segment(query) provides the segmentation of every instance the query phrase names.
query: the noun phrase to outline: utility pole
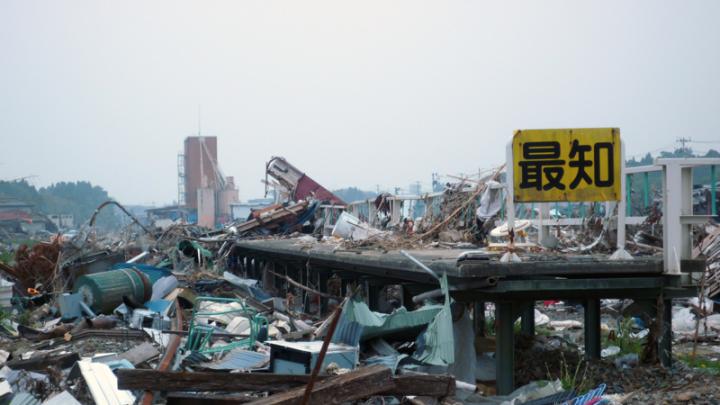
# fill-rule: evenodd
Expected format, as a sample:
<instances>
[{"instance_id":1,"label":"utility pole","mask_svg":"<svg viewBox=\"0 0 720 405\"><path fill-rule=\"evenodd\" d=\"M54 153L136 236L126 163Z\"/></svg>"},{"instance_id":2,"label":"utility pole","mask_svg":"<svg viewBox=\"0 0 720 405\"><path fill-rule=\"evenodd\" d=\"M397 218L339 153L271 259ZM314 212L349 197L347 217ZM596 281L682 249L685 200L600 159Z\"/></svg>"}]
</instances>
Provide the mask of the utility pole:
<instances>
[{"instance_id":1,"label":"utility pole","mask_svg":"<svg viewBox=\"0 0 720 405\"><path fill-rule=\"evenodd\" d=\"M680 137L675 140L679 143L680 143L682 152L688 152L689 154L689 148L686 148L686 144L688 144L693 141L691 139L691 138Z\"/></svg>"}]
</instances>

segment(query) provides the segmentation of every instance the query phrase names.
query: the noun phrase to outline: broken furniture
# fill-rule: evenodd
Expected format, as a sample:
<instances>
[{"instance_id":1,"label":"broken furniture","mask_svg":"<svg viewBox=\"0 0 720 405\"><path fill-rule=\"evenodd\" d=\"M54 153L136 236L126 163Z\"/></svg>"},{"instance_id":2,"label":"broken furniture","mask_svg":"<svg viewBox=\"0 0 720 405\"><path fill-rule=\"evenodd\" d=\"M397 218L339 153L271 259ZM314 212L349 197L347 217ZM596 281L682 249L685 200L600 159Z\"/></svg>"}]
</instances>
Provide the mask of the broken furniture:
<instances>
[{"instance_id":1,"label":"broken furniture","mask_svg":"<svg viewBox=\"0 0 720 405\"><path fill-rule=\"evenodd\" d=\"M264 316L258 313L251 307L246 305L243 300L237 299L201 296L196 299L188 331L188 337L184 349L190 351L196 351L202 353L214 353L227 351L237 348L249 348L253 347L258 337L261 327L268 327L268 321ZM210 325L200 323L199 320L208 320L212 318L223 317L223 319L231 319L236 316L240 316L250 320L250 333L248 337L236 340L226 344L218 344L212 345L212 335L216 332L216 328ZM209 305L218 304L224 309L217 310L207 309ZM231 320L228 320L225 324L230 324Z\"/></svg>"}]
</instances>

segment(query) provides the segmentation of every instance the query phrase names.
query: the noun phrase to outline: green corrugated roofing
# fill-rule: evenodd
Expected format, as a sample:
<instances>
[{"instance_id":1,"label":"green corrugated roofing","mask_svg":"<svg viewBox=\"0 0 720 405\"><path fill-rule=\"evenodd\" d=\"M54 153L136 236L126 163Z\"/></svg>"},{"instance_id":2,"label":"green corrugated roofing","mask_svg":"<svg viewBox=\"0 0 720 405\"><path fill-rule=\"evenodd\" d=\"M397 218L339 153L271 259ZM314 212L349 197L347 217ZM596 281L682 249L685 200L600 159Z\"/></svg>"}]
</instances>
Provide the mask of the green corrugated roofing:
<instances>
[{"instance_id":1,"label":"green corrugated roofing","mask_svg":"<svg viewBox=\"0 0 720 405\"><path fill-rule=\"evenodd\" d=\"M455 350L453 324L448 287L447 276L444 274L441 280L441 288L445 297L445 301L440 310L429 325L424 333L424 346L422 352L416 352L412 357L422 362L428 364L444 366L454 363L454 354Z\"/></svg>"},{"instance_id":2,"label":"green corrugated roofing","mask_svg":"<svg viewBox=\"0 0 720 405\"><path fill-rule=\"evenodd\" d=\"M349 300L344 308L343 315L350 322L355 322L363 326L361 339L364 340L379 336L385 335L430 323L433 319L444 306L439 305L427 305L414 311L407 311L403 306L390 314L385 314L371 311L367 305L363 302L358 300Z\"/></svg>"}]
</instances>

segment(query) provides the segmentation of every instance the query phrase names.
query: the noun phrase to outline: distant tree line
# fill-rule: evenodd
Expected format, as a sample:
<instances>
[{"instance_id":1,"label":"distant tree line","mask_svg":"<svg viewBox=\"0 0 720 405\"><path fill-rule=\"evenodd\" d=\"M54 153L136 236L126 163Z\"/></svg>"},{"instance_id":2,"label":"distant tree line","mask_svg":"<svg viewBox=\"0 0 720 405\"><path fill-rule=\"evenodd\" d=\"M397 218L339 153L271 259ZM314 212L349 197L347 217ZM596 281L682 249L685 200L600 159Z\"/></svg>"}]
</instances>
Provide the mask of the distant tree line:
<instances>
[{"instance_id":1,"label":"distant tree line","mask_svg":"<svg viewBox=\"0 0 720 405\"><path fill-rule=\"evenodd\" d=\"M94 186L89 182L85 181L69 182L61 182L37 189L24 180L19 181L0 181L0 198L13 199L34 205L34 209L45 215L56 214L73 214L76 227L89 220L94 211L101 203L110 199L106 190L99 186ZM99 214L96 222L99 227L116 227L121 223L113 208L108 207Z\"/></svg>"},{"instance_id":2,"label":"distant tree line","mask_svg":"<svg viewBox=\"0 0 720 405\"><path fill-rule=\"evenodd\" d=\"M713 149L708 150L704 155L700 154L695 154L691 148L679 148L671 152L663 151L656 157L665 158L696 157L711 157L715 158L720 157L720 152ZM693 169L693 180L694 184L703 185L709 185L711 178L709 165ZM655 158L648 152L644 157L638 160L634 158L625 162L628 167L637 166L652 165ZM716 179L716 181L720 181L720 179Z\"/></svg>"}]
</instances>

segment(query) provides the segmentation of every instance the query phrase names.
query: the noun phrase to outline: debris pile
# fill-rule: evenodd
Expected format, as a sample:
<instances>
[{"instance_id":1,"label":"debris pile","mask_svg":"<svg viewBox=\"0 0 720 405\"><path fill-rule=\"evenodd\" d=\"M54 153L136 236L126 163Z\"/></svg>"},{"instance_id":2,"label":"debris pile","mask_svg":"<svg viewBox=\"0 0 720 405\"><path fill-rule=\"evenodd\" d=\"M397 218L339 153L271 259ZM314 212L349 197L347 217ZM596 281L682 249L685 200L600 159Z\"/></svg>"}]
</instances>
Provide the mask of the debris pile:
<instances>
[{"instance_id":1,"label":"debris pile","mask_svg":"<svg viewBox=\"0 0 720 405\"><path fill-rule=\"evenodd\" d=\"M279 201L212 230L177 221L160 227L145 226L117 203L133 222L115 234L99 235L93 229L94 216L73 238L58 237L16 250L13 263L0 263L0 273L8 283L1 285L0 394L17 401L52 403L184 403L207 400L262 404L313 403L413 403L585 403L593 400L620 403L684 400L679 390L698 389L689 399L717 395L706 379L683 365L684 376L665 369L641 367L647 359L643 351L655 338L650 321L632 309L633 301L603 300L603 359L584 363L582 310L577 302L549 302L534 314L535 336L517 338L515 380L521 387L510 395L496 396L495 345L491 305L485 311L458 299L447 273L436 273L403 249L421 249L446 252L454 266L458 256L477 261L497 260L502 251L526 253L525 262L539 264L565 260L569 253L586 255L612 252L612 222L608 213L590 210L579 225L552 226L555 243L544 247L527 241L529 234L539 232L525 219L512 235L502 226L500 168L479 182L448 184L438 205L429 204L423 218L398 218L392 195L381 195L375 200L376 220L349 214L343 201L280 157L268 162L266 183L279 190ZM323 279L304 255L292 263L294 271L261 255L255 258L239 257L236 247L250 240L265 242L282 239L302 251L325 247L329 255L381 255L398 249L407 259L399 267L418 265L422 290L399 284L371 285L371 277L339 277L354 268L330 269ZM696 253L707 259L703 295L694 301L675 300L673 331L677 342L717 343L720 321L711 302L720 292L720 227L709 225ZM654 217L633 231L633 254L659 255L661 235ZM495 287L501 275L471 281L476 289ZM471 250L466 257L456 249Z\"/></svg>"}]
</instances>

